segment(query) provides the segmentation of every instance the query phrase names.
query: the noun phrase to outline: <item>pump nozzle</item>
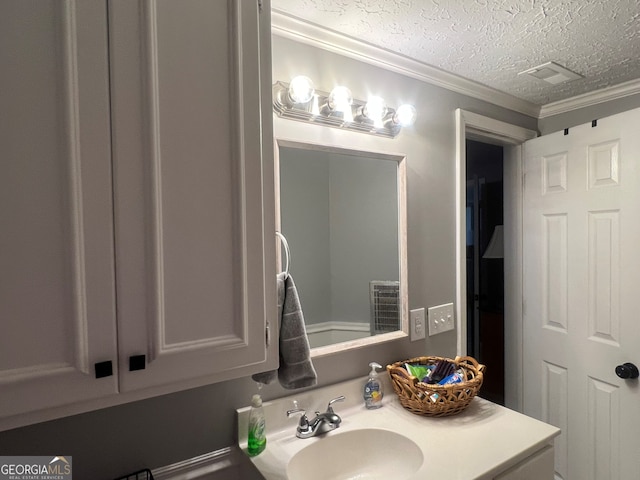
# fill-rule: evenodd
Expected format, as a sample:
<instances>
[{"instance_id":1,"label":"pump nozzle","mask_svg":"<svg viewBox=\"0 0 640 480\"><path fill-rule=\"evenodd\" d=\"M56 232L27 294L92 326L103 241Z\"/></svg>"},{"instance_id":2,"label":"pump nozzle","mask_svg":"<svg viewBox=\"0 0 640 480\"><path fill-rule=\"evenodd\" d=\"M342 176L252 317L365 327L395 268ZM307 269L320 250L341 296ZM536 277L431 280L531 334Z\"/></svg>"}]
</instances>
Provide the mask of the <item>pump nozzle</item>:
<instances>
[{"instance_id":1,"label":"pump nozzle","mask_svg":"<svg viewBox=\"0 0 640 480\"><path fill-rule=\"evenodd\" d=\"M377 369L381 369L382 367L381 365L376 362L372 362L368 364L371 368L370 376L376 376L377 374L376 368Z\"/></svg>"}]
</instances>

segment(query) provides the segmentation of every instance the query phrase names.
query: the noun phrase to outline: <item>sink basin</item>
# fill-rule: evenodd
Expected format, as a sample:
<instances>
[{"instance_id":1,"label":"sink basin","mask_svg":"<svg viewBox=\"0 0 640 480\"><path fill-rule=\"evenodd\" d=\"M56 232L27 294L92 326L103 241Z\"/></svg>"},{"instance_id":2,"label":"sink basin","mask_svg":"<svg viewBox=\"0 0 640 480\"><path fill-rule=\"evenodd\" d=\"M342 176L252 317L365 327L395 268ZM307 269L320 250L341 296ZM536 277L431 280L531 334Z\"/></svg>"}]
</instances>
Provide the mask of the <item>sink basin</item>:
<instances>
[{"instance_id":1,"label":"sink basin","mask_svg":"<svg viewBox=\"0 0 640 480\"><path fill-rule=\"evenodd\" d=\"M419 447L410 439L400 434L391 431L379 429L360 429L346 432L336 432L318 440L301 450L292 457L286 469L288 480L321 480L374 479L387 480L391 478L398 480L407 478L418 471L423 462L423 454Z\"/></svg>"}]
</instances>

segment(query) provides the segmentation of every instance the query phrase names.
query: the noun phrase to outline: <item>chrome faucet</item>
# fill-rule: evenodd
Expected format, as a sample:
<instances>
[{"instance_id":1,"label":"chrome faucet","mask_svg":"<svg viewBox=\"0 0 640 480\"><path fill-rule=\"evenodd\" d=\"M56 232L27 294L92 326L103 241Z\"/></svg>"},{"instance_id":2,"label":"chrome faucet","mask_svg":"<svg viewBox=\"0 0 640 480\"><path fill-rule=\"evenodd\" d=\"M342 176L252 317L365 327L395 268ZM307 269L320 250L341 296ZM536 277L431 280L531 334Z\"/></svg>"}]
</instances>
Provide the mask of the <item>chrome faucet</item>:
<instances>
[{"instance_id":1,"label":"chrome faucet","mask_svg":"<svg viewBox=\"0 0 640 480\"><path fill-rule=\"evenodd\" d=\"M323 434L338 428L341 422L341 418L333 410L332 404L338 402L346 400L344 396L340 396L331 400L328 405L326 413L315 412L316 416L313 420L309 421L305 410L298 408L286 411L289 418L294 414L301 413L302 415L295 434L299 438L304 439Z\"/></svg>"}]
</instances>

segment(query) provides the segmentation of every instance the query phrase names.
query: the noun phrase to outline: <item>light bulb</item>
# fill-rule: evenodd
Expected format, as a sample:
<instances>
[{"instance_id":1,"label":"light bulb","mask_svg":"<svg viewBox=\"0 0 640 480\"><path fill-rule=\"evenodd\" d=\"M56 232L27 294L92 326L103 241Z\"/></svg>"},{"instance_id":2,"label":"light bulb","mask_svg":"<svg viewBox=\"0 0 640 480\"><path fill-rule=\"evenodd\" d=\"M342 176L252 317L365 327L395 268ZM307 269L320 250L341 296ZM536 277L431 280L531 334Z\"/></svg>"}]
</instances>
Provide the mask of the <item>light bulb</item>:
<instances>
[{"instance_id":1,"label":"light bulb","mask_svg":"<svg viewBox=\"0 0 640 480\"><path fill-rule=\"evenodd\" d=\"M300 104L307 103L313 98L315 91L313 83L307 76L295 76L290 83L288 93L290 99L293 103Z\"/></svg>"},{"instance_id":2,"label":"light bulb","mask_svg":"<svg viewBox=\"0 0 640 480\"><path fill-rule=\"evenodd\" d=\"M384 99L378 96L370 96L366 104L363 109L363 115L373 121L376 128L383 128L383 123L382 121L387 112L387 107Z\"/></svg>"},{"instance_id":3,"label":"light bulb","mask_svg":"<svg viewBox=\"0 0 640 480\"><path fill-rule=\"evenodd\" d=\"M404 127L412 125L415 122L417 114L415 107L409 104L404 104L399 106L393 118L393 122L400 125Z\"/></svg>"},{"instance_id":4,"label":"light bulb","mask_svg":"<svg viewBox=\"0 0 640 480\"><path fill-rule=\"evenodd\" d=\"M336 86L331 92L328 99L328 105L330 109L335 111L342 112L346 112L351 110L351 106L353 102L352 92L347 87L341 86Z\"/></svg>"}]
</instances>

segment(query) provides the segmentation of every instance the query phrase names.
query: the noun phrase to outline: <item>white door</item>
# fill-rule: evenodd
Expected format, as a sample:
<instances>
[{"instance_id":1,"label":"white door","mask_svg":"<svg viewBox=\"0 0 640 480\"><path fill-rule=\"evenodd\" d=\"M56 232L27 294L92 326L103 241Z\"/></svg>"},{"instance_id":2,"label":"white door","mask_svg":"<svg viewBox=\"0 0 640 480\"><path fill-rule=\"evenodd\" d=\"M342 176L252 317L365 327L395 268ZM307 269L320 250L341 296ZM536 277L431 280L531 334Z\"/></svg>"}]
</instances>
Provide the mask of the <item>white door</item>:
<instances>
[{"instance_id":1,"label":"white door","mask_svg":"<svg viewBox=\"0 0 640 480\"><path fill-rule=\"evenodd\" d=\"M560 427L563 433L555 442L555 477L567 480L627 480L640 477L640 393L637 380L624 380L615 375L616 366L629 362L640 365L640 326L638 322L640 273L640 109L597 120L597 125L587 124L532 140L525 144L524 172L525 176L523 249L524 333L524 413Z\"/></svg>"}]
</instances>

